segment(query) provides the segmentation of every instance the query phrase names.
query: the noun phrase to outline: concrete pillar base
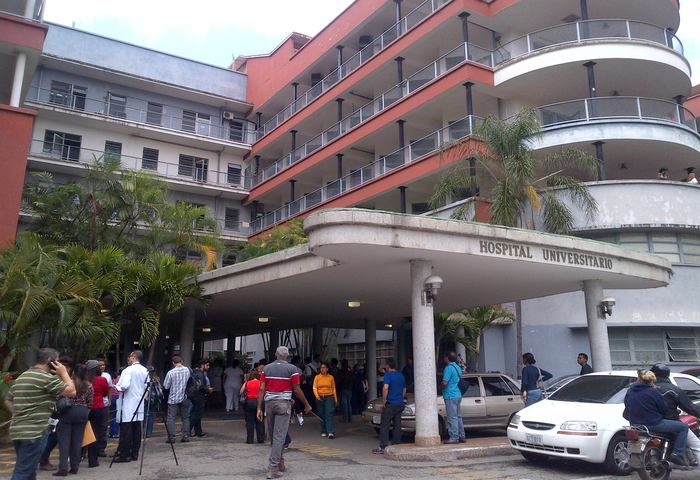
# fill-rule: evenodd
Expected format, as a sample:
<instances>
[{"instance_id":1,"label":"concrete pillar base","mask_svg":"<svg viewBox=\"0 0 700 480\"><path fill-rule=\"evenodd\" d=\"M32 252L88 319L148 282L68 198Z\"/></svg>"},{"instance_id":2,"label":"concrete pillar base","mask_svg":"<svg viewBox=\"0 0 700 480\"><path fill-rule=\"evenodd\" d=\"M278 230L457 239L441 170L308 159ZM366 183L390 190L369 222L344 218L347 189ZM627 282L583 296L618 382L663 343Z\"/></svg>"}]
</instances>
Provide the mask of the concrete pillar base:
<instances>
[{"instance_id":1,"label":"concrete pillar base","mask_svg":"<svg viewBox=\"0 0 700 480\"><path fill-rule=\"evenodd\" d=\"M415 445L420 446L432 446L441 445L441 440L440 436L421 436L415 435Z\"/></svg>"}]
</instances>

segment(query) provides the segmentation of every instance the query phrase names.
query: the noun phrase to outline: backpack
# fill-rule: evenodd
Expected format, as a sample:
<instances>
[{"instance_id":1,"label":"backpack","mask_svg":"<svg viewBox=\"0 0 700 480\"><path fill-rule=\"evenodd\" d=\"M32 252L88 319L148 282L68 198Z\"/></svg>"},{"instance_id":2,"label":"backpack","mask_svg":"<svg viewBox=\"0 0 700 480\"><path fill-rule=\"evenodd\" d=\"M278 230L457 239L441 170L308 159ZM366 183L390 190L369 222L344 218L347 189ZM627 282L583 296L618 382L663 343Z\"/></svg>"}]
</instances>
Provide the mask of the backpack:
<instances>
[{"instance_id":1,"label":"backpack","mask_svg":"<svg viewBox=\"0 0 700 480\"><path fill-rule=\"evenodd\" d=\"M186 395L189 399L193 399L197 397L199 391L202 385L201 380L197 378L193 372L191 372L186 385L185 391Z\"/></svg>"},{"instance_id":2,"label":"backpack","mask_svg":"<svg viewBox=\"0 0 700 480\"><path fill-rule=\"evenodd\" d=\"M458 368L459 372L459 382L458 380L457 386L462 396L468 391L469 385L467 381L463 378L462 377L462 372L460 368ZM455 368L457 368L456 365Z\"/></svg>"}]
</instances>

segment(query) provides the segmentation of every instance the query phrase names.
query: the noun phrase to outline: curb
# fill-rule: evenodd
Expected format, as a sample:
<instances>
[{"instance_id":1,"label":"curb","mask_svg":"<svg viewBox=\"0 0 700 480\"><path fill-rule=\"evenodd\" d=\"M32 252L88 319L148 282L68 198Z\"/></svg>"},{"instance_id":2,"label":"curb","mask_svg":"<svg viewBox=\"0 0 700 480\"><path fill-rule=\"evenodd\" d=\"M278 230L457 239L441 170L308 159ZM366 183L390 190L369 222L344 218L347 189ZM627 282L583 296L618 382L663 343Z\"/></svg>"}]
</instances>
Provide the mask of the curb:
<instances>
[{"instance_id":1,"label":"curb","mask_svg":"<svg viewBox=\"0 0 700 480\"><path fill-rule=\"evenodd\" d=\"M421 447L404 445L400 446L390 446L386 447L384 457L390 460L422 462L435 461L449 461L461 459L477 458L481 458L493 456L512 455L518 453L507 443L494 443L494 444L474 446L445 446Z\"/></svg>"}]
</instances>

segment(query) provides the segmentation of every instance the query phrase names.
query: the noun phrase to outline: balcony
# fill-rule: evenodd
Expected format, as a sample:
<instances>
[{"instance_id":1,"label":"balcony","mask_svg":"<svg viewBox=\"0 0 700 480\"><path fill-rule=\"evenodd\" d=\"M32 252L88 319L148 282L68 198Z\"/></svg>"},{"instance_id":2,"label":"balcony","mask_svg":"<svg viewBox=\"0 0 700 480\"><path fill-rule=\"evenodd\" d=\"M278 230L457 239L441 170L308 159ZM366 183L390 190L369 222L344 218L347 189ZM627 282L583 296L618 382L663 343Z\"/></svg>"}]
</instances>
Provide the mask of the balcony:
<instances>
[{"instance_id":1,"label":"balcony","mask_svg":"<svg viewBox=\"0 0 700 480\"><path fill-rule=\"evenodd\" d=\"M230 198L242 198L248 193L243 187L245 180L240 170L234 171L217 171L209 168L208 162L175 163L161 160L157 156L153 158L146 158L130 156L117 153L88 149L81 146L79 140L63 137L59 134L54 134L52 141L32 140L29 155L30 163L35 163L37 169L42 169L40 165L46 162L58 162L60 166L59 170L73 174L83 169L85 164L92 163L96 159L102 158L106 161L119 162L122 168L133 170L142 170L163 177L168 180L181 182L195 188L224 188L230 190Z\"/></svg>"},{"instance_id":2,"label":"balcony","mask_svg":"<svg viewBox=\"0 0 700 480\"><path fill-rule=\"evenodd\" d=\"M252 177L252 188L274 176L343 134L368 120L403 98L411 94L433 80L442 76L467 61L472 61L490 67L491 56L490 51L468 43L464 43L459 45L446 54L440 57L409 77L345 117L339 122L328 128L284 157L267 166L258 174Z\"/></svg>"},{"instance_id":3,"label":"balcony","mask_svg":"<svg viewBox=\"0 0 700 480\"><path fill-rule=\"evenodd\" d=\"M215 139L249 145L253 141L255 132L252 128L252 123L243 119L233 119L229 125L215 125L212 120L221 121L221 117L215 117L208 115L194 114L190 116L176 116L163 113L164 107L179 110L183 108L160 105L160 110L134 108L126 104L127 99L123 97L110 97L98 99L88 97L85 93L73 93L52 89L40 88L31 86L26 100L51 108L57 108L66 109L78 114L92 114L115 120L149 127L158 130L164 130L206 139Z\"/></svg>"},{"instance_id":4,"label":"balcony","mask_svg":"<svg viewBox=\"0 0 700 480\"><path fill-rule=\"evenodd\" d=\"M376 39L367 45L307 91L260 127L257 131L256 140L261 139L290 117L320 96L326 91L350 74L375 55L449 1L450 0L427 0L410 12Z\"/></svg>"},{"instance_id":5,"label":"balcony","mask_svg":"<svg viewBox=\"0 0 700 480\"><path fill-rule=\"evenodd\" d=\"M433 133L411 143L405 147L381 158L360 169L342 177L335 181L255 220L250 227L251 235L288 218L293 217L310 209L328 200L389 174L396 169L438 152L442 145L471 136L481 119L474 116L468 116L456 122Z\"/></svg>"}]
</instances>

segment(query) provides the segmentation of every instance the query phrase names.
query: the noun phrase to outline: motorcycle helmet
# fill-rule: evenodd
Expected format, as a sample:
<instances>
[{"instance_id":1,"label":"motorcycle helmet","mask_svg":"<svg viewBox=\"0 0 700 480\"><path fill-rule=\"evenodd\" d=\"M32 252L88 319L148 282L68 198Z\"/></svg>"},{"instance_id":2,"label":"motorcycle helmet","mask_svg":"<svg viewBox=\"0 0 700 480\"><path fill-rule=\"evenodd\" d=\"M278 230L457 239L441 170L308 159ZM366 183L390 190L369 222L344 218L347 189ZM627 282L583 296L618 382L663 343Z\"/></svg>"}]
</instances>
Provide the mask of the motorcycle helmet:
<instances>
[{"instance_id":1,"label":"motorcycle helmet","mask_svg":"<svg viewBox=\"0 0 700 480\"><path fill-rule=\"evenodd\" d=\"M670 369L664 364L656 364L652 366L651 371L658 377L660 377L669 378L670 374Z\"/></svg>"}]
</instances>

